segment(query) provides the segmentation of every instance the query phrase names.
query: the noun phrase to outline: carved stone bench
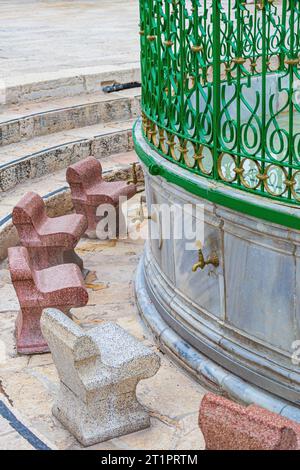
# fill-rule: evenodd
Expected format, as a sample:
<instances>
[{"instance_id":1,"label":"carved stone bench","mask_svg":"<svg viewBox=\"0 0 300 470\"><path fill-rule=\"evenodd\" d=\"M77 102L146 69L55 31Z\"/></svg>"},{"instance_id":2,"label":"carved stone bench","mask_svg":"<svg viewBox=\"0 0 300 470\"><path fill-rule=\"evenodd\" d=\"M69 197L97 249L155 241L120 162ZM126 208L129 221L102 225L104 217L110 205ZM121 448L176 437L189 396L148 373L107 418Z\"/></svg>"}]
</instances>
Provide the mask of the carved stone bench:
<instances>
[{"instance_id":1,"label":"carved stone bench","mask_svg":"<svg viewBox=\"0 0 300 470\"><path fill-rule=\"evenodd\" d=\"M204 397L201 403L199 415L199 425L204 437L206 444L206 449L211 450L293 450L300 449L300 424L255 405L251 405L247 407L242 406L223 397L208 393Z\"/></svg>"},{"instance_id":2,"label":"carved stone bench","mask_svg":"<svg viewBox=\"0 0 300 470\"><path fill-rule=\"evenodd\" d=\"M88 301L88 293L84 286L81 272L78 266L74 264L67 264L49 268L38 271L32 268L27 250L23 247L15 247L8 250L9 267L12 281L14 287L18 298L21 309L16 320L16 332L17 352L24 354L31 354L48 352L49 348L42 334L40 326L40 319L43 309L49 307L55 307L61 309L65 314L69 314L70 308L84 306Z\"/></svg>"},{"instance_id":3,"label":"carved stone bench","mask_svg":"<svg viewBox=\"0 0 300 470\"><path fill-rule=\"evenodd\" d=\"M27 248L33 268L42 269L66 263L75 263L83 270L83 262L75 252L74 249L87 227L87 222L84 216L79 214L71 214L59 217L51 218L47 217L44 201L39 195L33 192L27 192L15 207L12 214L12 220L19 234L21 245Z\"/></svg>"},{"instance_id":4,"label":"carved stone bench","mask_svg":"<svg viewBox=\"0 0 300 470\"><path fill-rule=\"evenodd\" d=\"M136 387L139 381L153 376L158 371L160 363L159 357L120 327L112 323L104 323L86 332L59 311L55 309L48 309L43 312L41 320L42 331L48 342L60 380L60 390L53 408L53 413L83 445L87 446L146 428L150 425L149 416L136 398Z\"/></svg>"},{"instance_id":5,"label":"carved stone bench","mask_svg":"<svg viewBox=\"0 0 300 470\"><path fill-rule=\"evenodd\" d=\"M122 197L129 199L135 195L137 190L135 184L128 184L122 181L112 182L106 182L102 177L102 168L100 163L95 157L89 157L67 168L66 178L71 190L72 200L76 213L85 215L88 221L88 228L86 234L91 238L96 238L96 228L100 219L97 215L97 210L100 205L104 204L108 204L118 209L119 207L119 198ZM120 222L117 218L116 222L117 232Z\"/></svg>"}]
</instances>

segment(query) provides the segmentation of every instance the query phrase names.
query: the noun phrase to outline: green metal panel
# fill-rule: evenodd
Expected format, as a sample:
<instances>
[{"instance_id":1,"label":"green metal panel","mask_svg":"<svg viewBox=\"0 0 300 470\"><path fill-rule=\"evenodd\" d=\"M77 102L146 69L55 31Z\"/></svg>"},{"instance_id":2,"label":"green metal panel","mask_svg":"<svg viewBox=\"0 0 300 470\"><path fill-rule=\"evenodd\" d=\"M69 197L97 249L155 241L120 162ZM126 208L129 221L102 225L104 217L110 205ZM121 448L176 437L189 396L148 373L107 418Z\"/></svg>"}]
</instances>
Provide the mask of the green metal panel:
<instances>
[{"instance_id":1,"label":"green metal panel","mask_svg":"<svg viewBox=\"0 0 300 470\"><path fill-rule=\"evenodd\" d=\"M221 181L236 188L287 203L300 204L300 0L282 0L276 3L272 0L256 0L249 2L238 0L140 0L140 9L143 130L145 137L162 156L199 175Z\"/></svg>"}]
</instances>

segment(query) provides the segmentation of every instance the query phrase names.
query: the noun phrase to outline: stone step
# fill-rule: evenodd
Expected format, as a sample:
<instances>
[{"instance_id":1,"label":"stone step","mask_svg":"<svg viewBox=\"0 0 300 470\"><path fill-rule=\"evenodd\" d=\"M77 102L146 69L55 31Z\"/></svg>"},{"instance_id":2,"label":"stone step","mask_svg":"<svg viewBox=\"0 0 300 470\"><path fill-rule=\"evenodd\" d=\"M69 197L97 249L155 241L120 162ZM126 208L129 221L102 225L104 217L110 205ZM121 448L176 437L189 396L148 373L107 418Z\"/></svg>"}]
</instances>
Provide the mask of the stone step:
<instances>
[{"instance_id":1,"label":"stone step","mask_svg":"<svg viewBox=\"0 0 300 470\"><path fill-rule=\"evenodd\" d=\"M70 67L66 69L41 71L39 66L39 71L30 73L24 71L20 74L4 74L0 82L0 99L1 105L8 106L14 104L18 104L49 100L60 99L67 97L98 93L103 93L102 89L105 86L115 84L124 84L132 82L140 82L140 69L139 62L133 62L127 61L126 65L119 63L115 65L105 64L87 67Z\"/></svg>"},{"instance_id":2,"label":"stone step","mask_svg":"<svg viewBox=\"0 0 300 470\"><path fill-rule=\"evenodd\" d=\"M65 168L71 164L93 154L97 158L101 159L110 155L129 151L133 149L132 140L132 127L135 119L131 119L126 121L88 126L56 133L45 136L38 137L20 143L12 144L0 148L0 192L5 192L29 180L40 177Z\"/></svg>"},{"instance_id":3,"label":"stone step","mask_svg":"<svg viewBox=\"0 0 300 470\"><path fill-rule=\"evenodd\" d=\"M84 95L37 103L29 103L25 105L15 105L3 108L0 114L0 146L3 146L62 131L100 124L105 124L111 122L122 121L136 118L139 114L140 106L140 88L121 91L108 94L98 93Z\"/></svg>"}]
</instances>

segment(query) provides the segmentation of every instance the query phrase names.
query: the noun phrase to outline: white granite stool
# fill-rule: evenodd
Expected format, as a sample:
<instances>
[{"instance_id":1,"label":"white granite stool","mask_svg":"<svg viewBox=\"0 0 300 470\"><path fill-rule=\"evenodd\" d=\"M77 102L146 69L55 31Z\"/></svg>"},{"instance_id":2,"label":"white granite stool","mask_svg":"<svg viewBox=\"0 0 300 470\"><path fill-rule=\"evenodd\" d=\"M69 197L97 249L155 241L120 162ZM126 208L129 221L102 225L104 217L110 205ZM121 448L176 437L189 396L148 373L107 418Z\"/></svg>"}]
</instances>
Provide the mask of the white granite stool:
<instances>
[{"instance_id":1,"label":"white granite stool","mask_svg":"<svg viewBox=\"0 0 300 470\"><path fill-rule=\"evenodd\" d=\"M41 318L41 328L50 348L60 379L60 389L52 411L55 416L83 445L87 446L146 428L150 425L149 415L137 400L136 395L136 387L139 381L153 376L158 371L160 364L159 357L120 327L112 323L105 323L90 330L85 331L57 309L46 309Z\"/></svg>"}]
</instances>

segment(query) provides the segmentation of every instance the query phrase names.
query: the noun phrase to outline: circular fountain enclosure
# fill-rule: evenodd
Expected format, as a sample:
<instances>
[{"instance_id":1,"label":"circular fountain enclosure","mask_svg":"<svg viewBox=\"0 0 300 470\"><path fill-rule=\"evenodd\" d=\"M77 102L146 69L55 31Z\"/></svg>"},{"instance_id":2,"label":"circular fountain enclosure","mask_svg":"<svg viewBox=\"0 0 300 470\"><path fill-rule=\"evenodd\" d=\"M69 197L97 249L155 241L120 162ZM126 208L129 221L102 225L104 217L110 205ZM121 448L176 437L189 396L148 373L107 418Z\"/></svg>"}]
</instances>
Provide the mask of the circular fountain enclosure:
<instances>
[{"instance_id":1,"label":"circular fountain enclosure","mask_svg":"<svg viewBox=\"0 0 300 470\"><path fill-rule=\"evenodd\" d=\"M300 398L300 380L299 365L292 363L292 356L300 336L300 232L225 207L213 200L234 196L258 212L262 209L271 215L274 207L283 218L297 216L298 209L277 205L271 201L259 200L253 195L235 193L224 186L192 174L163 159L144 139L139 121L135 128L135 147L144 164L147 201L149 215L160 206L181 206L183 210L191 205L204 207L204 245L203 252L206 259L212 254L218 254L219 267L210 265L193 273L192 268L198 260L197 243L192 251L190 238L174 239L175 216L170 209L170 239L163 237L162 218L156 215L151 222L149 236L136 278L136 295L141 314L160 344L202 381L246 403L254 402L300 421L300 409L296 408ZM185 189L189 183L196 184L202 193L212 194L212 202ZM152 175L154 165L160 173L164 176ZM183 185L173 183L178 176Z\"/></svg>"},{"instance_id":2,"label":"circular fountain enclosure","mask_svg":"<svg viewBox=\"0 0 300 470\"><path fill-rule=\"evenodd\" d=\"M218 2L149 0L141 2L141 23L142 119L138 121L134 129L135 148L144 166L148 211L151 216L150 234L136 278L136 295L141 314L162 347L207 385L246 403L255 403L300 422L300 370L297 358L300 336L300 213L300 106L297 85L300 81L300 13L292 1L278 6L270 2L236 2L234 6L225 0ZM184 214L188 209L191 228L202 222L203 233L200 241L198 233L192 241L184 229L179 237L177 231L177 213L173 207L181 207ZM165 214L160 213L159 206L170 208L169 229L167 237L164 230Z\"/></svg>"}]
</instances>

